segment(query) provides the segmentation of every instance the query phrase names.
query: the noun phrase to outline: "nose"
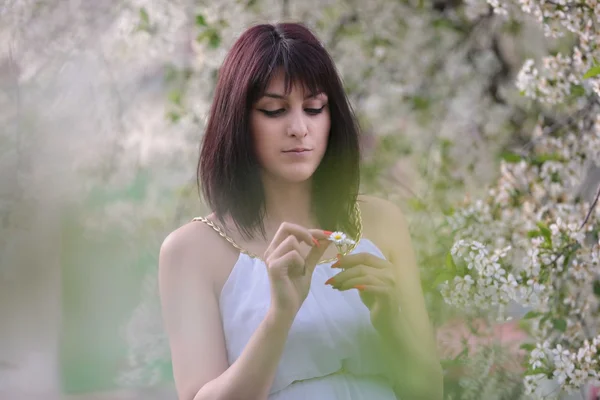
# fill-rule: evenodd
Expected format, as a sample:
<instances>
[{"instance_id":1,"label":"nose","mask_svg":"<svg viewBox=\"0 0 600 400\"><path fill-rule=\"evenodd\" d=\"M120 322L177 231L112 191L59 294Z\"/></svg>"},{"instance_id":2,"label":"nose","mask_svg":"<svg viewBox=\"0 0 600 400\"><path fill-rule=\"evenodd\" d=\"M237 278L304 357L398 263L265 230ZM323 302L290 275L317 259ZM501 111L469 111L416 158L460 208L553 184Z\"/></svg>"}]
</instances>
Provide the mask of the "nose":
<instances>
[{"instance_id":1,"label":"nose","mask_svg":"<svg viewBox=\"0 0 600 400\"><path fill-rule=\"evenodd\" d=\"M291 116L287 130L288 136L305 137L308 133L308 127L303 115L297 115L300 113L294 113L296 114Z\"/></svg>"}]
</instances>

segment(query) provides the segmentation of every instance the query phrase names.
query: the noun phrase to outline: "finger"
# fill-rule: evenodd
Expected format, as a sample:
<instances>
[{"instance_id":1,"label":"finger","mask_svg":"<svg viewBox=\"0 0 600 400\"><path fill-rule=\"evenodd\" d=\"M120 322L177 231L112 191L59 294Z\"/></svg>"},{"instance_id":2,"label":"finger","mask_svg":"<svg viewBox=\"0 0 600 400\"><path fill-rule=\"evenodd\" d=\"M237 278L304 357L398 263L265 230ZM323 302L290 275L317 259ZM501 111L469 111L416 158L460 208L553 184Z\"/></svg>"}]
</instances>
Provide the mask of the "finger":
<instances>
[{"instance_id":1,"label":"finger","mask_svg":"<svg viewBox=\"0 0 600 400\"><path fill-rule=\"evenodd\" d=\"M302 255L302 251L300 243L296 237L292 235L290 235L284 239L278 247L274 249L272 253L270 254L266 260L273 260L281 257L290 251L295 250Z\"/></svg>"},{"instance_id":2,"label":"finger","mask_svg":"<svg viewBox=\"0 0 600 400\"><path fill-rule=\"evenodd\" d=\"M340 290L346 290L351 289L358 285L367 285L385 287L389 287L385 283L378 278L373 276L361 276L355 278L349 279L339 283L334 279L332 283L331 283L334 288Z\"/></svg>"},{"instance_id":3,"label":"finger","mask_svg":"<svg viewBox=\"0 0 600 400\"><path fill-rule=\"evenodd\" d=\"M337 267L345 269L354 267L360 265L367 265L374 268L381 269L389 268L389 262L386 260L369 253L361 252L362 253L351 254L344 256L340 257Z\"/></svg>"},{"instance_id":4,"label":"finger","mask_svg":"<svg viewBox=\"0 0 600 400\"><path fill-rule=\"evenodd\" d=\"M386 284L394 287L395 282L394 278L391 273L390 269L379 269L368 266L362 265L358 265L354 267L344 270L336 275L335 274L334 281L339 284L340 284L350 279L358 278L369 275L375 277Z\"/></svg>"},{"instance_id":5,"label":"finger","mask_svg":"<svg viewBox=\"0 0 600 400\"><path fill-rule=\"evenodd\" d=\"M304 259L300 253L295 250L293 250L274 260L270 263L269 268L273 274L279 274L286 275L290 276L299 275L303 273L305 263Z\"/></svg>"},{"instance_id":6,"label":"finger","mask_svg":"<svg viewBox=\"0 0 600 400\"><path fill-rule=\"evenodd\" d=\"M267 258L288 236L292 235L296 237L299 242L304 242L310 246L315 246L315 245L311 231L299 225L286 222L283 222L280 226L270 244L265 252L265 258Z\"/></svg>"},{"instance_id":7,"label":"finger","mask_svg":"<svg viewBox=\"0 0 600 400\"><path fill-rule=\"evenodd\" d=\"M325 234L325 233L323 230L319 229L308 229L309 233L314 237L319 240L328 240L329 236Z\"/></svg>"},{"instance_id":8,"label":"finger","mask_svg":"<svg viewBox=\"0 0 600 400\"><path fill-rule=\"evenodd\" d=\"M360 284L352 288L354 288L360 291L360 292L369 293L381 296L389 296L391 295L390 290L388 287L376 285L360 285Z\"/></svg>"},{"instance_id":9,"label":"finger","mask_svg":"<svg viewBox=\"0 0 600 400\"><path fill-rule=\"evenodd\" d=\"M313 247L310 251L306 258L306 262L305 264L307 269L307 273L312 274L316 266L323 255L327 249L331 242L329 241L324 241L317 247Z\"/></svg>"},{"instance_id":10,"label":"finger","mask_svg":"<svg viewBox=\"0 0 600 400\"><path fill-rule=\"evenodd\" d=\"M285 240L290 236L296 237L299 242L302 241L306 242L309 246L313 246L311 236L307 229L295 224L284 222L279 227L267 249L265 252L265 258L268 258L281 244Z\"/></svg>"}]
</instances>

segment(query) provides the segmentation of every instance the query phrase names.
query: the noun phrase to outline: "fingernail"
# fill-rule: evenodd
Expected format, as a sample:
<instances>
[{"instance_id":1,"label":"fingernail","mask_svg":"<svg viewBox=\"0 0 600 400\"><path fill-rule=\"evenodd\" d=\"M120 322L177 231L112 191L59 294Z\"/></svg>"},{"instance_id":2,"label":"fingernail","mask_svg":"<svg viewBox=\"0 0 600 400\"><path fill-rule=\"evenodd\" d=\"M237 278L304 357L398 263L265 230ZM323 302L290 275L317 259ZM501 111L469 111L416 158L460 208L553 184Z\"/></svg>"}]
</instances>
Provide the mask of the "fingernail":
<instances>
[{"instance_id":1,"label":"fingernail","mask_svg":"<svg viewBox=\"0 0 600 400\"><path fill-rule=\"evenodd\" d=\"M327 235L330 235L334 232L330 231L324 230L323 233Z\"/></svg>"},{"instance_id":2,"label":"fingernail","mask_svg":"<svg viewBox=\"0 0 600 400\"><path fill-rule=\"evenodd\" d=\"M326 284L333 285L334 283L334 277L332 277L328 279L325 283Z\"/></svg>"},{"instance_id":3,"label":"fingernail","mask_svg":"<svg viewBox=\"0 0 600 400\"><path fill-rule=\"evenodd\" d=\"M330 266L332 267L330 268L341 268L340 263L340 261L338 261Z\"/></svg>"},{"instance_id":4,"label":"fingernail","mask_svg":"<svg viewBox=\"0 0 600 400\"><path fill-rule=\"evenodd\" d=\"M315 246L319 247L320 245L317 239L313 237L312 236L312 240L315 245Z\"/></svg>"},{"instance_id":5,"label":"fingernail","mask_svg":"<svg viewBox=\"0 0 600 400\"><path fill-rule=\"evenodd\" d=\"M365 289L365 285L355 285L354 288L358 289L360 291L364 291Z\"/></svg>"}]
</instances>

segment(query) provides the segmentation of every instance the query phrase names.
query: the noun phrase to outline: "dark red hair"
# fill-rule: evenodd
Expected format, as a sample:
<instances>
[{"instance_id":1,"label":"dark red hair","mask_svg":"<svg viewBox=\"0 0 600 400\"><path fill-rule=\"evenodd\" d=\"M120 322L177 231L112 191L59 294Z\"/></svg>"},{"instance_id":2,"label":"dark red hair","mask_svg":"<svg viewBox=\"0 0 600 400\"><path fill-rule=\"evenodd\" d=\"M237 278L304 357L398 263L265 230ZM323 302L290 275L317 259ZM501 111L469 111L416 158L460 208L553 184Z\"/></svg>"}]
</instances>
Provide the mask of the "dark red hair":
<instances>
[{"instance_id":1,"label":"dark red hair","mask_svg":"<svg viewBox=\"0 0 600 400\"><path fill-rule=\"evenodd\" d=\"M256 25L245 31L229 51L219 71L214 97L201 147L197 180L207 202L223 225L225 215L229 213L244 238L252 238L257 229L264 236L264 194L259 172L259 165L253 149L253 140L249 127L249 114L253 103L262 97L275 70L281 66L285 74L286 95L290 93L293 83L301 83L312 93L324 92L328 96L331 121L331 126L326 153L313 176L313 209L322 229L342 230L354 236L357 229L352 218L360 184L359 127L331 57L316 37L304 25L293 23Z\"/></svg>"}]
</instances>

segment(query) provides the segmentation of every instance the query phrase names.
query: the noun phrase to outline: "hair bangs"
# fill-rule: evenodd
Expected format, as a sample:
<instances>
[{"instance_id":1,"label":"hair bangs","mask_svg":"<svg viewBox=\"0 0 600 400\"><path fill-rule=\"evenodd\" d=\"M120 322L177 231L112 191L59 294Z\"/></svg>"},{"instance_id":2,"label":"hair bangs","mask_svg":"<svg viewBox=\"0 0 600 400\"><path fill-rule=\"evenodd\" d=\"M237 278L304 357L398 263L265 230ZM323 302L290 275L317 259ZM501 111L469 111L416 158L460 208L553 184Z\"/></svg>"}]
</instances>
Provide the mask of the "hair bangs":
<instances>
[{"instance_id":1,"label":"hair bangs","mask_svg":"<svg viewBox=\"0 0 600 400\"><path fill-rule=\"evenodd\" d=\"M256 80L251 91L251 102L255 102L266 93L268 85L274 74L281 70L284 75L284 93L285 97L290 94L294 86L301 86L308 94L313 95L330 92L329 82L337 78L327 67L327 61L322 59L327 56L324 49L318 50L306 43L287 38L283 38L269 49L267 58L273 60L269 63L264 63L256 75Z\"/></svg>"}]
</instances>

